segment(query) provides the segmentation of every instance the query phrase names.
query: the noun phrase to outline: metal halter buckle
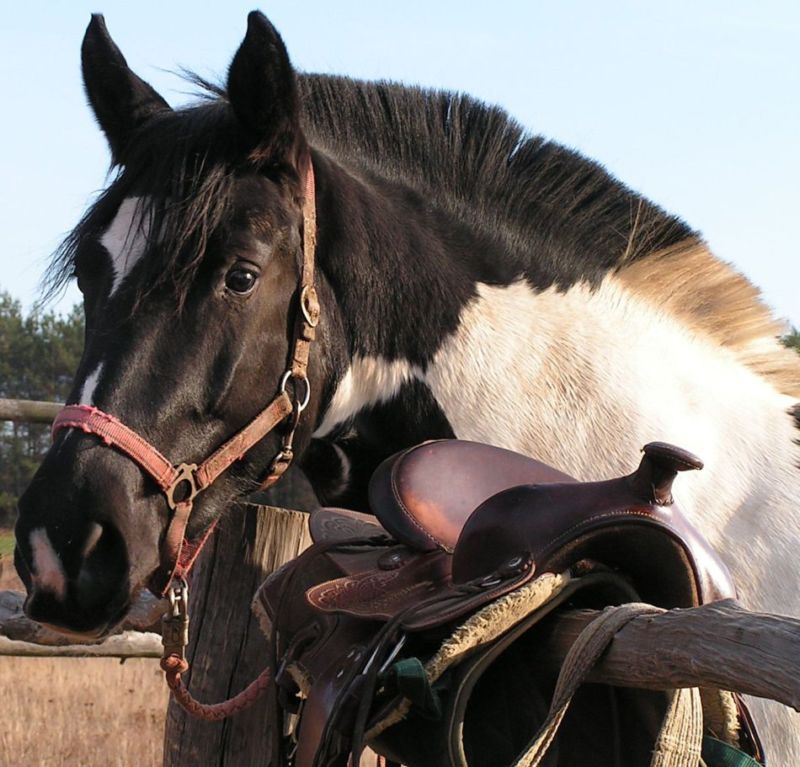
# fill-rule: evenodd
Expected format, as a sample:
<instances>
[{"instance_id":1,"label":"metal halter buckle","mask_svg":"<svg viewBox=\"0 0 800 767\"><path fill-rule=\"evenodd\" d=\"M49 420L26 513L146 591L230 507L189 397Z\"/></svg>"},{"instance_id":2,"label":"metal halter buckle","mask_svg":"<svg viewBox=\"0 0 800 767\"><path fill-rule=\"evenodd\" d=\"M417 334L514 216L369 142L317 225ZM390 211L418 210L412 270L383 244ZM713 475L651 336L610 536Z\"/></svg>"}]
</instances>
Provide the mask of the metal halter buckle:
<instances>
[{"instance_id":1,"label":"metal halter buckle","mask_svg":"<svg viewBox=\"0 0 800 767\"><path fill-rule=\"evenodd\" d=\"M176 476L172 483L165 491L166 498L170 509L174 511L179 502L191 502L199 492L195 474L198 468L197 464L190 464L182 463L176 467ZM174 495L179 486L184 482L188 484L188 495L179 501L175 501Z\"/></svg>"}]
</instances>

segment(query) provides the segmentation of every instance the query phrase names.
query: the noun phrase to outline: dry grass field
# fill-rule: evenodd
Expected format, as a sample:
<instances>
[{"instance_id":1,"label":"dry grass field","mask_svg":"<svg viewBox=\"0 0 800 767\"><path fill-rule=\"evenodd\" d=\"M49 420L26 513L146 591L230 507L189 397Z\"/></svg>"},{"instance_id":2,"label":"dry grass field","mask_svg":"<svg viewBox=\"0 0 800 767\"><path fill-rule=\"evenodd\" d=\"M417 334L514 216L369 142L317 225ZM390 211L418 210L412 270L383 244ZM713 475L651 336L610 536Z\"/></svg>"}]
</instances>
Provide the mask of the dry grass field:
<instances>
[{"instance_id":1,"label":"dry grass field","mask_svg":"<svg viewBox=\"0 0 800 767\"><path fill-rule=\"evenodd\" d=\"M122 664L116 659L30 658L1 656L0 661L0 688L2 692L3 726L0 730L0 765L17 765L21 767L150 767L161 764L163 731L167 694L156 659L131 659ZM0 530L0 590L21 590L8 552L7 537Z\"/></svg>"}]
</instances>

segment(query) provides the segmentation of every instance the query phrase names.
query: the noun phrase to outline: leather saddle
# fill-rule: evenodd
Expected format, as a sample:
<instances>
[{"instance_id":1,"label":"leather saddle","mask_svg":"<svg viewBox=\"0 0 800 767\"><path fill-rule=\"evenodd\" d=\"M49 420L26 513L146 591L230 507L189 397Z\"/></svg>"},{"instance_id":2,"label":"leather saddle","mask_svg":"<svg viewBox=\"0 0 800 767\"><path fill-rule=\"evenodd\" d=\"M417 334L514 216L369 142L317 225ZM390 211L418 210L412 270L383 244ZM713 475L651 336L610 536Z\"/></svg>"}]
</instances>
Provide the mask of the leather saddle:
<instances>
[{"instance_id":1,"label":"leather saddle","mask_svg":"<svg viewBox=\"0 0 800 767\"><path fill-rule=\"evenodd\" d=\"M703 468L691 453L663 443L648 443L636 472L613 480L581 483L549 466L507 450L459 440L442 440L421 444L387 459L376 471L368 488L372 515L340 509L320 509L309 517L313 546L267 578L254 604L270 643L276 683L272 709L273 725L287 736L274 744L273 763L310 767L356 763L365 743L394 762L409 765L511 765L526 744L555 682L535 668L536 628L559 605L598 607L640 600L665 608L689 607L736 596L726 567L673 501L672 484L678 472ZM589 685L571 709L566 734L559 738L548 765L586 764L646 765L656 731L646 711L664 709L663 696ZM543 582L556 583L550 596L499 636L481 640L438 677L430 673L449 637L474 616L491 623L497 605L504 609L520 594L534 594ZM744 708L737 700L738 712L731 727L738 746L761 759L760 745ZM520 705L508 707L509 696Z\"/></svg>"}]
</instances>

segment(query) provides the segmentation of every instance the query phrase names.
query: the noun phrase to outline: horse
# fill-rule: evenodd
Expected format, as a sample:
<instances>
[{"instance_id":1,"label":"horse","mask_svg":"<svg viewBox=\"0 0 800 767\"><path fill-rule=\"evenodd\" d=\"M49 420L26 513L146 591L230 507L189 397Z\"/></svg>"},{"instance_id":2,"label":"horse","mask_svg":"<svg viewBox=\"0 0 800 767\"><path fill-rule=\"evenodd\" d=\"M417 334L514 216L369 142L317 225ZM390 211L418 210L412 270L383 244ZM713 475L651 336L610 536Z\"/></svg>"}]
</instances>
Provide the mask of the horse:
<instances>
[{"instance_id":1,"label":"horse","mask_svg":"<svg viewBox=\"0 0 800 767\"><path fill-rule=\"evenodd\" d=\"M800 538L799 358L779 344L780 327L746 279L711 253L698 232L617 181L600 165L522 128L503 111L463 95L295 72L281 37L265 16L253 11L223 88L195 79L203 94L196 104L175 110L128 66L100 16L93 16L82 44L82 69L88 101L109 145L115 174L56 253L47 280L52 291L74 276L84 297L86 344L67 403L111 415L161 454L190 468L252 421L274 397L290 403L277 427L262 435L195 499L185 486L172 502L135 460L78 426L61 428L19 505L15 562L28 591L25 610L31 618L78 635L99 637L117 625L157 568L176 504L194 502L184 521L187 541L199 541L233 500L256 489L279 457L298 460L322 501L364 509L366 480L385 455L425 440L452 437L485 442L538 458L582 480L617 476L636 463L635 446L662 439L701 454L707 466L681 485L680 504L727 561L748 607L800 615L800 587L794 561ZM298 281L310 239L309 202L316 219L315 317L305 370L293 368L299 315L309 310ZM796 721L774 709L762 727L778 763L800 763Z\"/></svg>"}]
</instances>

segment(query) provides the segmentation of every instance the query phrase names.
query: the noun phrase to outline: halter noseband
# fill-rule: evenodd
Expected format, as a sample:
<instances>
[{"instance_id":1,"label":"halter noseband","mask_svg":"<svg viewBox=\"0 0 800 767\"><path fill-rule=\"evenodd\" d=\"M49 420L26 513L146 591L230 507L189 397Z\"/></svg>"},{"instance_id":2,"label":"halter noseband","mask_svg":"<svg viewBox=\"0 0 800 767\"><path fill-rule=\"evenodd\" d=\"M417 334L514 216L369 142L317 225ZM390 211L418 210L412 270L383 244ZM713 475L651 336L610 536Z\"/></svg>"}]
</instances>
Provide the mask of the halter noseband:
<instances>
[{"instance_id":1,"label":"halter noseband","mask_svg":"<svg viewBox=\"0 0 800 767\"><path fill-rule=\"evenodd\" d=\"M300 415L310 400L310 386L307 374L310 349L320 317L320 308L314 284L314 263L316 243L316 213L313 165L309 156L306 172L303 209L303 259L298 288L299 311L296 319L291 361L280 379L279 394L245 426L198 465L183 463L174 465L154 446L114 416L88 405L67 405L58 414L52 425L53 438L63 428L76 428L99 437L104 444L115 448L126 455L154 480L165 497L172 515L160 549L160 566L147 585L156 595L163 596L174 578L184 578L214 528L213 523L199 540L192 542L186 540L185 533L195 497L281 423L291 416L287 430L282 437L281 446L259 488L267 489L279 480L293 459L293 439ZM286 388L291 378L294 382L294 397L288 395ZM297 396L304 385L302 400Z\"/></svg>"}]
</instances>

